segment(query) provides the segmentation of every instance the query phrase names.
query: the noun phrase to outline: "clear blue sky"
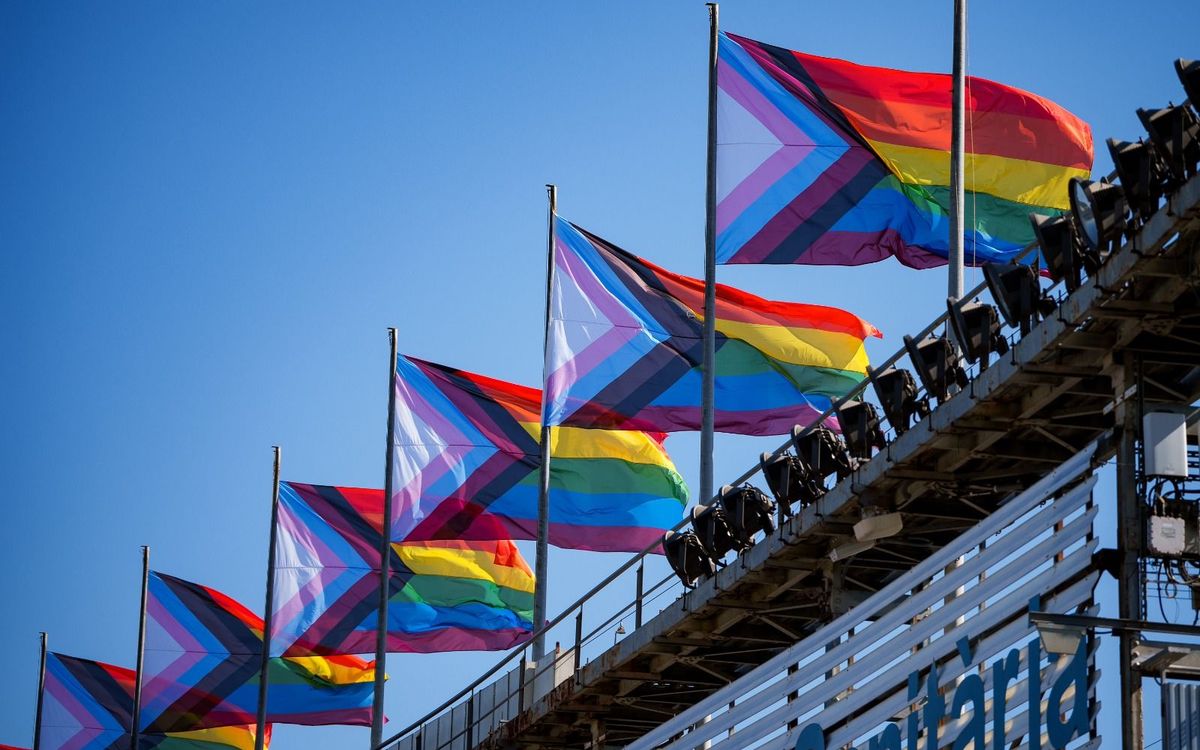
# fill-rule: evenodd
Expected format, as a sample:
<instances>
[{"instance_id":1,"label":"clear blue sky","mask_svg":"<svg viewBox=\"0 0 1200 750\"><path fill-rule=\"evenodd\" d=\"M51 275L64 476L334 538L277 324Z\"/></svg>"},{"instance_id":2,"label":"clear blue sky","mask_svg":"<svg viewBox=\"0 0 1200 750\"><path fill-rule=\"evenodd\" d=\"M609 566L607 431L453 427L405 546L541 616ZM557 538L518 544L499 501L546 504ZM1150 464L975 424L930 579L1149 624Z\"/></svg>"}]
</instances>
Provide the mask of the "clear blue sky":
<instances>
[{"instance_id":1,"label":"clear blue sky","mask_svg":"<svg viewBox=\"0 0 1200 750\"><path fill-rule=\"evenodd\" d=\"M671 269L698 275L702 264L706 26L704 3L241 3L11 2L0 3L0 384L5 521L0 528L0 641L10 651L0 693L0 743L28 743L33 715L38 630L49 631L53 649L131 666L134 654L139 544L151 544L157 568L214 586L260 609L267 537L271 444L283 445L285 479L376 487L382 484L388 325L398 325L404 352L528 384L540 377L546 181L559 184L561 214ZM1011 0L973 3L969 72L1046 94L1092 123L1097 137L1139 135L1134 109L1183 99L1171 63L1176 56L1199 56L1200 4L1052 3ZM790 48L903 69L949 70L951 2L879 2L856 3L728 2L722 9L723 28ZM863 269L741 267L721 269L720 279L766 296L843 306L877 324L887 337L869 350L880 361L943 308L944 272L912 272L890 262ZM388 713L401 726L496 660L493 654L392 657ZM621 555L554 554L550 602L555 611L621 561ZM366 729L279 727L277 744L301 750L367 744ZM718 437L717 480L733 478L776 442ZM689 483L696 481L696 437L680 434L667 443ZM1111 168L1101 146L1097 171Z\"/></svg>"}]
</instances>

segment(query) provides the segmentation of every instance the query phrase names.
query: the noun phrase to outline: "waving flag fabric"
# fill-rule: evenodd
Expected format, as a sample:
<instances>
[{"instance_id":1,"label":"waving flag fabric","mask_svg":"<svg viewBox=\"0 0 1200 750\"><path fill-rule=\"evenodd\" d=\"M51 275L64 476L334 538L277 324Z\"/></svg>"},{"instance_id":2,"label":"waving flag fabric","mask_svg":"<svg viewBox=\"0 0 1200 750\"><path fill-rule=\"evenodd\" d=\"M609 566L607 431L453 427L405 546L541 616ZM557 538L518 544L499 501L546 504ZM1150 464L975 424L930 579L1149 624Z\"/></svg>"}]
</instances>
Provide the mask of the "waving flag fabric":
<instances>
[{"instance_id":1,"label":"waving flag fabric","mask_svg":"<svg viewBox=\"0 0 1200 750\"><path fill-rule=\"evenodd\" d=\"M412 358L401 357L396 365L397 422L395 432L393 540L466 539L536 539L540 457L541 391ZM686 487L661 444L665 436L635 431L604 432L562 427L551 431L549 542L559 547L603 551L642 551L679 520L687 500Z\"/></svg>"},{"instance_id":2,"label":"waving flag fabric","mask_svg":"<svg viewBox=\"0 0 1200 750\"><path fill-rule=\"evenodd\" d=\"M717 159L718 184L717 253L719 263L858 265L894 256L908 267L921 268L944 264L949 251L949 188L952 81L949 75L903 72L803 54L724 33L719 39ZM1091 130L1086 123L1051 101L1005 85L970 76L967 82L965 261L971 264L1008 260L1034 238L1027 216L1030 212L1052 214L1068 208L1067 180L1089 176L1093 158Z\"/></svg>"},{"instance_id":3,"label":"waving flag fabric","mask_svg":"<svg viewBox=\"0 0 1200 750\"><path fill-rule=\"evenodd\" d=\"M556 224L555 272L551 305L548 420L552 424L608 429L698 430L700 426L704 281L668 272L613 245L558 217ZM808 424L865 377L867 363L863 340L880 334L874 327L850 313L831 307L769 301L723 285L717 285L715 430L750 435L785 434L798 424Z\"/></svg>"},{"instance_id":4,"label":"waving flag fabric","mask_svg":"<svg viewBox=\"0 0 1200 750\"><path fill-rule=\"evenodd\" d=\"M289 483L281 483L277 535L272 651L276 655L295 653L367 653L375 650L379 592L383 491ZM512 541L446 541L393 543L391 561L388 646L390 652L433 652L467 650L505 650L525 640L532 631L533 575Z\"/></svg>"},{"instance_id":5,"label":"waving flag fabric","mask_svg":"<svg viewBox=\"0 0 1200 750\"><path fill-rule=\"evenodd\" d=\"M159 573L150 574L141 722L148 731L174 731L180 727L218 727L255 722L262 649L263 620L230 597L204 586ZM270 665L267 710L268 722L309 725L341 724L370 725L374 675L373 664L354 656L317 656L305 654L273 659Z\"/></svg>"},{"instance_id":6,"label":"waving flag fabric","mask_svg":"<svg viewBox=\"0 0 1200 750\"><path fill-rule=\"evenodd\" d=\"M43 697L43 710L40 730L42 750L129 750L135 677L134 670L48 652ZM254 725L236 726L167 733L140 733L139 750L216 750L227 747L251 750L254 746Z\"/></svg>"}]
</instances>

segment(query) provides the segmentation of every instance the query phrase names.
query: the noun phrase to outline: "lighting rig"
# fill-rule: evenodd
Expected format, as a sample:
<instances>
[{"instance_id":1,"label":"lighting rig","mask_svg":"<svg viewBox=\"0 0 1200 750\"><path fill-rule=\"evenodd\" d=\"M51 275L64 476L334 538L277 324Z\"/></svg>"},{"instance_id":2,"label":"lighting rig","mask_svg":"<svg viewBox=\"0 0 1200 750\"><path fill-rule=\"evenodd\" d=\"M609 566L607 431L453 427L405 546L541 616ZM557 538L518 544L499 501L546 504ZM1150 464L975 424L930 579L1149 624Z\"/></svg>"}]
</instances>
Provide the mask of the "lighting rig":
<instances>
[{"instance_id":1,"label":"lighting rig","mask_svg":"<svg viewBox=\"0 0 1200 750\"><path fill-rule=\"evenodd\" d=\"M847 400L836 411L848 451L852 457L865 461L870 459L873 453L873 448L883 449L887 443L875 405L864 401Z\"/></svg>"},{"instance_id":2,"label":"lighting rig","mask_svg":"<svg viewBox=\"0 0 1200 750\"><path fill-rule=\"evenodd\" d=\"M723 507L719 499L708 505L698 505L693 507L691 517L692 528L708 556L719 566L726 554L734 550L740 551L740 544L729 522Z\"/></svg>"},{"instance_id":3,"label":"lighting rig","mask_svg":"<svg viewBox=\"0 0 1200 750\"><path fill-rule=\"evenodd\" d=\"M760 467L770 491L784 515L792 516L791 506L798 502L803 508L816 501L826 491L821 483L812 475L799 457L784 452L777 455L763 452L760 457Z\"/></svg>"},{"instance_id":4,"label":"lighting rig","mask_svg":"<svg viewBox=\"0 0 1200 750\"><path fill-rule=\"evenodd\" d=\"M965 370L959 365L957 356L949 340L943 336L929 336L919 342L906 334L903 338L905 348L928 398L936 398L940 404L948 400L953 393L965 387L969 381Z\"/></svg>"},{"instance_id":5,"label":"lighting rig","mask_svg":"<svg viewBox=\"0 0 1200 750\"><path fill-rule=\"evenodd\" d=\"M892 367L876 372L868 366L867 372L887 420L898 437L908 429L912 422L929 414L930 410L928 398L918 398L918 391L914 378L908 370Z\"/></svg>"},{"instance_id":6,"label":"lighting rig","mask_svg":"<svg viewBox=\"0 0 1200 750\"><path fill-rule=\"evenodd\" d=\"M685 587L693 588L702 577L711 577L716 574L717 568L715 563L705 550L694 531L674 532L669 531L664 534L662 542L665 558Z\"/></svg>"},{"instance_id":7,"label":"lighting rig","mask_svg":"<svg viewBox=\"0 0 1200 750\"><path fill-rule=\"evenodd\" d=\"M771 534L775 529L776 503L759 489L747 484L739 487L727 485L722 488L718 502L723 506L726 520L734 538L739 552L750 548L754 543L753 536L758 533Z\"/></svg>"},{"instance_id":8,"label":"lighting rig","mask_svg":"<svg viewBox=\"0 0 1200 750\"><path fill-rule=\"evenodd\" d=\"M990 353L994 352L1003 355L1009 352L1009 343L1002 333L1002 326L995 307L977 300L969 302L959 302L952 298L947 298L947 306L951 327L967 361L971 363L978 362L981 371L986 370L989 364Z\"/></svg>"},{"instance_id":9,"label":"lighting rig","mask_svg":"<svg viewBox=\"0 0 1200 750\"><path fill-rule=\"evenodd\" d=\"M1056 309L1056 301L1041 291L1036 272L1032 266L1022 263L1010 263L1006 264L988 263L983 266L983 274L991 296L1005 322L1011 327L1018 328L1023 336L1028 334L1039 319L1047 317Z\"/></svg>"}]
</instances>

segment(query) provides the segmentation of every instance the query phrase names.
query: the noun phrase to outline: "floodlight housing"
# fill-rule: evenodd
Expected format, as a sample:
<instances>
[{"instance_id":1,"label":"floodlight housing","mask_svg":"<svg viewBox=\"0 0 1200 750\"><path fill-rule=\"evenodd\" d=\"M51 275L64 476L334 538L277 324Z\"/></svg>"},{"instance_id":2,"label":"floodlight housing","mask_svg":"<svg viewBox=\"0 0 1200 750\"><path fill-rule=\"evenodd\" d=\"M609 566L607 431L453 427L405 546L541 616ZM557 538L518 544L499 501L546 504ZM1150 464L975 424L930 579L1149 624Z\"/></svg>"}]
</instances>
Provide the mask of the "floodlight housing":
<instances>
[{"instance_id":1,"label":"floodlight housing","mask_svg":"<svg viewBox=\"0 0 1200 750\"><path fill-rule=\"evenodd\" d=\"M1088 181L1072 178L1069 183L1069 196L1072 215L1075 219L1077 232L1085 248L1083 256L1085 267L1091 262L1095 268L1088 268L1089 275L1095 273L1105 254L1118 246L1128 227L1127 215L1128 209L1123 189L1118 185L1102 181Z\"/></svg>"},{"instance_id":2,"label":"floodlight housing","mask_svg":"<svg viewBox=\"0 0 1200 750\"><path fill-rule=\"evenodd\" d=\"M775 502L759 489L749 485L738 487L727 485L721 489L720 502L724 509L726 518L735 540L737 549L742 552L754 544L753 536L759 532L770 535L775 529Z\"/></svg>"},{"instance_id":3,"label":"floodlight housing","mask_svg":"<svg viewBox=\"0 0 1200 750\"><path fill-rule=\"evenodd\" d=\"M798 502L804 507L814 502L825 493L825 489L799 457L785 453L776 456L769 453L763 453L760 458L760 466L769 489L785 514L790 515L792 505Z\"/></svg>"},{"instance_id":4,"label":"floodlight housing","mask_svg":"<svg viewBox=\"0 0 1200 750\"><path fill-rule=\"evenodd\" d=\"M677 532L668 531L663 535L662 544L664 555L668 562L685 587L693 588L701 577L710 577L715 576L717 569L714 562L704 549L694 531Z\"/></svg>"},{"instance_id":5,"label":"floodlight housing","mask_svg":"<svg viewBox=\"0 0 1200 750\"><path fill-rule=\"evenodd\" d=\"M918 399L918 390L912 374L903 368L890 367L878 372L872 372L868 367L868 375L871 379L874 389L888 422L898 435L903 434L909 427L914 417L923 417L929 413L928 399Z\"/></svg>"},{"instance_id":6,"label":"floodlight housing","mask_svg":"<svg viewBox=\"0 0 1200 750\"><path fill-rule=\"evenodd\" d=\"M714 562L718 562L727 554L739 546L728 522L723 508L718 501L706 506L702 505L693 506L691 521L693 530L705 551Z\"/></svg>"},{"instance_id":7,"label":"floodlight housing","mask_svg":"<svg viewBox=\"0 0 1200 750\"><path fill-rule=\"evenodd\" d=\"M820 486L828 476L835 475L840 480L847 477L853 472L855 465L849 454L844 441L831 430L823 426L806 432L804 428L798 426L793 429L792 437L797 456L804 464L810 476Z\"/></svg>"},{"instance_id":8,"label":"floodlight housing","mask_svg":"<svg viewBox=\"0 0 1200 750\"><path fill-rule=\"evenodd\" d=\"M1156 211L1163 194L1163 176L1158 157L1152 146L1141 140L1134 142L1118 141L1109 137L1106 142L1128 205L1135 218L1145 221Z\"/></svg>"},{"instance_id":9,"label":"floodlight housing","mask_svg":"<svg viewBox=\"0 0 1200 750\"><path fill-rule=\"evenodd\" d=\"M903 519L901 514L897 512L868 512L864 509L863 519L855 523L853 529L856 539L861 542L874 541L895 536L903 529Z\"/></svg>"},{"instance_id":10,"label":"floodlight housing","mask_svg":"<svg viewBox=\"0 0 1200 750\"><path fill-rule=\"evenodd\" d=\"M873 448L883 449L886 445L886 440L880 425L878 412L874 404L860 401L848 400L837 410L837 415L850 455L860 459L871 459Z\"/></svg>"},{"instance_id":11,"label":"floodlight housing","mask_svg":"<svg viewBox=\"0 0 1200 750\"><path fill-rule=\"evenodd\" d=\"M1068 292L1074 292L1082 282L1082 270L1077 249L1077 242L1072 221L1066 216L1047 217L1030 213L1030 218L1041 254L1046 264L1048 274L1055 282L1064 281Z\"/></svg>"},{"instance_id":12,"label":"floodlight housing","mask_svg":"<svg viewBox=\"0 0 1200 750\"><path fill-rule=\"evenodd\" d=\"M936 398L941 404L951 397L951 387L964 388L968 381L965 371L959 364L957 354L947 338L930 336L918 342L906 334L903 339L906 350L918 377L928 397Z\"/></svg>"},{"instance_id":13,"label":"floodlight housing","mask_svg":"<svg viewBox=\"0 0 1200 750\"><path fill-rule=\"evenodd\" d=\"M851 540L836 547L829 552L828 557L831 562L837 562L873 549L876 545L876 541L865 541Z\"/></svg>"},{"instance_id":14,"label":"floodlight housing","mask_svg":"<svg viewBox=\"0 0 1200 750\"><path fill-rule=\"evenodd\" d=\"M952 298L947 298L947 308L952 329L967 361L980 364L980 370L984 370L988 367L990 354L994 351L1002 355L1007 353L1009 349L1008 343L1002 333L1002 326L994 306L978 301L960 302Z\"/></svg>"},{"instance_id":15,"label":"floodlight housing","mask_svg":"<svg viewBox=\"0 0 1200 750\"><path fill-rule=\"evenodd\" d=\"M1181 184L1197 173L1197 167L1200 163L1200 123L1193 112L1185 106L1178 105L1157 109L1138 109L1137 113L1164 165L1170 181L1176 185Z\"/></svg>"},{"instance_id":16,"label":"floodlight housing","mask_svg":"<svg viewBox=\"0 0 1200 750\"><path fill-rule=\"evenodd\" d=\"M1200 113L1200 61L1194 60L1186 60L1181 58L1176 60L1174 65L1182 86L1193 109Z\"/></svg>"},{"instance_id":17,"label":"floodlight housing","mask_svg":"<svg viewBox=\"0 0 1200 750\"><path fill-rule=\"evenodd\" d=\"M1032 266L1022 263L988 263L983 266L983 274L991 296L1000 314L1008 325L1019 328L1023 336L1027 335L1040 318L1051 313L1055 306L1054 300L1042 294L1036 272Z\"/></svg>"}]
</instances>

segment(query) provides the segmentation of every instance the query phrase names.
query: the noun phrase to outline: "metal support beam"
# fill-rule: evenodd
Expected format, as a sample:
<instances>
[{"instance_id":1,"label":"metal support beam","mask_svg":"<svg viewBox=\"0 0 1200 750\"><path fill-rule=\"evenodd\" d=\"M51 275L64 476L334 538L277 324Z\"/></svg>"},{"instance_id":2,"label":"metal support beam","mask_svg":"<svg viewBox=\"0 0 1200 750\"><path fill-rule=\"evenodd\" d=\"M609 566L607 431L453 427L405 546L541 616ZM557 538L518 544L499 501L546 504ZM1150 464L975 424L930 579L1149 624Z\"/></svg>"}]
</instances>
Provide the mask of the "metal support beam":
<instances>
[{"instance_id":1,"label":"metal support beam","mask_svg":"<svg viewBox=\"0 0 1200 750\"><path fill-rule=\"evenodd\" d=\"M1118 554L1121 573L1118 579L1119 593L1119 617L1123 620L1142 620L1142 597L1139 560L1142 540L1142 521L1139 500L1137 496L1136 435L1138 419L1135 400L1124 399L1117 408L1117 444L1116 461ZM1133 666L1136 632L1126 630L1119 633L1122 728L1122 747L1128 750L1141 750L1143 746L1143 706L1140 674ZM1127 358L1114 381L1114 395L1119 398L1130 385L1136 385L1135 364Z\"/></svg>"}]
</instances>

